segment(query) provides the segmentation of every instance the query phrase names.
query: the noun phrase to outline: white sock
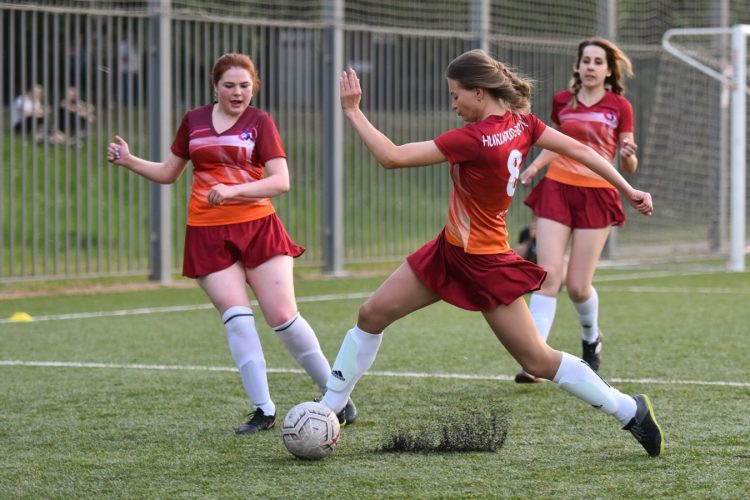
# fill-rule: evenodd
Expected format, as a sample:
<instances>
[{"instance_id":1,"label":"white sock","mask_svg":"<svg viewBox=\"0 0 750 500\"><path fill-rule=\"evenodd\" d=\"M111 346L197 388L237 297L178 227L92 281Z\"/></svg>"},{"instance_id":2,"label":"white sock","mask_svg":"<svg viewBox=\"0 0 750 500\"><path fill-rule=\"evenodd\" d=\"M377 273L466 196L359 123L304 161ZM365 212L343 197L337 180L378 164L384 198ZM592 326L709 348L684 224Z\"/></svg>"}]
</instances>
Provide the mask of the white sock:
<instances>
[{"instance_id":1,"label":"white sock","mask_svg":"<svg viewBox=\"0 0 750 500\"><path fill-rule=\"evenodd\" d=\"M332 368L330 377L328 379L327 390L321 402L336 413L340 412L346 404L357 382L373 363L381 343L383 334L371 334L363 331L356 326L347 332Z\"/></svg>"},{"instance_id":2,"label":"white sock","mask_svg":"<svg viewBox=\"0 0 750 500\"><path fill-rule=\"evenodd\" d=\"M592 287L593 292L590 298L583 302L579 303L573 303L577 316L581 326L581 335L583 340L590 343L597 341L599 328L598 323L598 295L596 289Z\"/></svg>"},{"instance_id":3,"label":"white sock","mask_svg":"<svg viewBox=\"0 0 750 500\"><path fill-rule=\"evenodd\" d=\"M273 328L288 350L306 371L324 394L326 387L326 383L331 370L330 364L323 354L318 340L313 330L309 324L298 312L293 318L283 324Z\"/></svg>"},{"instance_id":4,"label":"white sock","mask_svg":"<svg viewBox=\"0 0 750 500\"><path fill-rule=\"evenodd\" d=\"M636 413L636 402L631 396L623 394L608 384L600 377L582 360L563 351L561 364L553 380L562 389L570 393L603 412L616 418L624 425L628 423Z\"/></svg>"},{"instance_id":5,"label":"white sock","mask_svg":"<svg viewBox=\"0 0 750 500\"><path fill-rule=\"evenodd\" d=\"M546 343L556 314L557 297L550 297L537 293L533 293L530 299L529 308L540 336Z\"/></svg>"},{"instance_id":6,"label":"white sock","mask_svg":"<svg viewBox=\"0 0 750 500\"><path fill-rule=\"evenodd\" d=\"M261 408L266 415L275 415L275 405L271 399L268 385L265 360L260 340L255 325L252 310L244 306L232 306L223 313L222 318L226 330L229 347L236 365L240 373L242 382L249 399L257 408Z\"/></svg>"}]
</instances>

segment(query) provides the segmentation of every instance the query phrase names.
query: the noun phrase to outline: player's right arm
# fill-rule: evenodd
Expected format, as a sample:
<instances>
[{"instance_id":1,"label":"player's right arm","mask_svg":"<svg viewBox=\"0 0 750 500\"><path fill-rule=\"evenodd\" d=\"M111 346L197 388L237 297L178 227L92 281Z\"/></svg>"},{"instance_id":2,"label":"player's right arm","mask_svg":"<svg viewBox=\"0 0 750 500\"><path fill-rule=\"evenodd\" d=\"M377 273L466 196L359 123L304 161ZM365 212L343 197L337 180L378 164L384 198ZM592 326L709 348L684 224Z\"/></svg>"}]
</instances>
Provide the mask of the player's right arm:
<instances>
[{"instance_id":1,"label":"player's right arm","mask_svg":"<svg viewBox=\"0 0 750 500\"><path fill-rule=\"evenodd\" d=\"M109 143L107 151L107 158L109 162L118 165L123 166L136 173L152 181L162 184L170 184L176 182L186 167L188 160L181 158L170 152L167 158L162 162L155 162L142 159L130 153L128 144L119 136L115 136L115 142Z\"/></svg>"},{"instance_id":2,"label":"player's right arm","mask_svg":"<svg viewBox=\"0 0 750 500\"><path fill-rule=\"evenodd\" d=\"M443 162L447 159L437 146L434 141L428 141L409 143L397 146L385 135L373 126L361 110L359 106L362 94L360 83L354 70L350 69L343 73L340 79L341 102L344 113L366 146L373 154L379 163L386 169L403 168L431 165Z\"/></svg>"}]
</instances>

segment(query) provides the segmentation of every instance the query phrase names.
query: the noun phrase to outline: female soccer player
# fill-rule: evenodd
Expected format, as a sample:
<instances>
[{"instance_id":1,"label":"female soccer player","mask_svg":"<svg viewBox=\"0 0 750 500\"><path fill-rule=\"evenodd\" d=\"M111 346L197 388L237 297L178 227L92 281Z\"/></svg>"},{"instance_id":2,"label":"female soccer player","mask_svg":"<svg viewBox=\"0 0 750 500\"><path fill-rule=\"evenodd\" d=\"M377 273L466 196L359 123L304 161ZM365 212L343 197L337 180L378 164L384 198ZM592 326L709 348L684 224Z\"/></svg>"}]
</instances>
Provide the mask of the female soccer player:
<instances>
[{"instance_id":1,"label":"female soccer player","mask_svg":"<svg viewBox=\"0 0 750 500\"><path fill-rule=\"evenodd\" d=\"M590 148L545 125L530 112L531 85L481 50L472 50L457 57L447 66L446 75L454 111L466 122L465 126L447 132L430 141L411 143L398 146L373 126L359 108L362 92L356 73L350 69L340 77L341 100L344 113L366 146L386 169L416 167L448 161L453 186L450 196L446 226L438 236L411 255L374 293L360 308L357 323L345 336L333 367L322 403L337 412L343 409L356 383L374 361L385 328L405 315L441 300L467 310L481 311L494 334L510 353L529 373L552 380L565 390L620 421L653 457L659 455L664 448L664 440L647 395L628 396L609 386L588 365L572 355L554 350L541 340L522 296L540 287L546 274L542 268L516 255L509 247L505 220L524 158L532 145L565 154L585 164L614 184L639 212L651 215L652 203L650 194L635 189L604 159Z\"/></svg>"},{"instance_id":2,"label":"female soccer player","mask_svg":"<svg viewBox=\"0 0 750 500\"><path fill-rule=\"evenodd\" d=\"M612 225L621 226L626 220L616 186L604 176L589 169L576 158L544 150L520 175L521 184L528 184L543 167L550 164L546 175L525 200L538 218L537 262L549 273L540 290L531 295L529 308L542 339L546 342L555 316L558 292L563 280L581 326L583 358L595 371L599 370L602 341L598 320L598 296L592 282L596 267ZM599 37L580 41L570 88L554 94L551 118L555 128L589 146L613 164L618 146L620 150L620 168L629 175L637 169L636 145L633 139L633 114L631 105L623 96L625 75L633 75L630 60L612 43ZM516 377L517 382L535 382L534 378L522 371ZM570 241L570 250L566 274L564 253Z\"/></svg>"},{"instance_id":3,"label":"female soccer player","mask_svg":"<svg viewBox=\"0 0 750 500\"><path fill-rule=\"evenodd\" d=\"M313 330L297 310L293 281L293 258L302 254L304 249L291 240L269 199L289 191L289 176L285 150L275 124L268 114L252 106L251 101L260 89L260 81L252 60L245 54L230 53L222 56L215 62L211 75L217 102L196 108L185 114L167 159L162 162L146 161L132 154L126 142L119 135L108 147L108 160L158 183L173 183L180 177L188 161L192 161L194 169L185 240L183 275L196 279L218 311L226 330L230 350L240 374L244 388L255 409L247 422L235 430L239 435L271 429L275 423L276 408L269 391L265 360L246 287L251 286L265 319L289 350L323 392L330 368ZM345 424L357 418L355 406L349 400L338 418Z\"/></svg>"}]
</instances>

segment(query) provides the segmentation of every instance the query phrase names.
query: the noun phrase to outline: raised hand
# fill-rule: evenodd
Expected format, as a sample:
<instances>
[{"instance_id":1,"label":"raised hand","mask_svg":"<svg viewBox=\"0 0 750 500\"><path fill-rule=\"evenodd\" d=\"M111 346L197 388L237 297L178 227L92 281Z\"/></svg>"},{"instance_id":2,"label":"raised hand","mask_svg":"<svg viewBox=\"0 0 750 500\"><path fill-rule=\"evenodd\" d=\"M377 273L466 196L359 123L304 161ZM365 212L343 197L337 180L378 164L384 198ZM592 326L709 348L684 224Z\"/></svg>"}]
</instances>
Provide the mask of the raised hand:
<instances>
[{"instance_id":1,"label":"raised hand","mask_svg":"<svg viewBox=\"0 0 750 500\"><path fill-rule=\"evenodd\" d=\"M361 101L362 92L359 80L354 69L351 68L341 74L340 81L340 98L343 111L357 109Z\"/></svg>"}]
</instances>

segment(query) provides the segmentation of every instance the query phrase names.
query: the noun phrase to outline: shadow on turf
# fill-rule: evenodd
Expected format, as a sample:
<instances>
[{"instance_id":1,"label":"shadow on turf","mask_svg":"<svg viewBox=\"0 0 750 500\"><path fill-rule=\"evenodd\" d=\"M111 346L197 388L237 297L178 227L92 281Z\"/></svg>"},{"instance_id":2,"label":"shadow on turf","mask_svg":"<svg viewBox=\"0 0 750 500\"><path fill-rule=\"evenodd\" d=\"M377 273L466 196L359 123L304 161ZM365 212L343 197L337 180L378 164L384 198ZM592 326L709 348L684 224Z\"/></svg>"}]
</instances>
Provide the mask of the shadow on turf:
<instances>
[{"instance_id":1,"label":"shadow on turf","mask_svg":"<svg viewBox=\"0 0 750 500\"><path fill-rule=\"evenodd\" d=\"M488 413L466 412L447 412L440 414L436 418L423 420L427 424L418 429L409 429L403 426L387 436L383 443L376 451L386 453L442 453L465 452L495 452L504 446L509 427L509 418L505 409ZM431 425L439 422L439 425Z\"/></svg>"}]
</instances>

